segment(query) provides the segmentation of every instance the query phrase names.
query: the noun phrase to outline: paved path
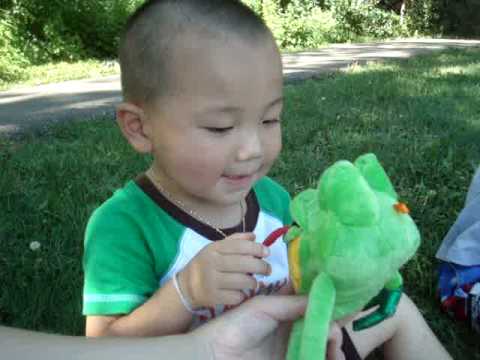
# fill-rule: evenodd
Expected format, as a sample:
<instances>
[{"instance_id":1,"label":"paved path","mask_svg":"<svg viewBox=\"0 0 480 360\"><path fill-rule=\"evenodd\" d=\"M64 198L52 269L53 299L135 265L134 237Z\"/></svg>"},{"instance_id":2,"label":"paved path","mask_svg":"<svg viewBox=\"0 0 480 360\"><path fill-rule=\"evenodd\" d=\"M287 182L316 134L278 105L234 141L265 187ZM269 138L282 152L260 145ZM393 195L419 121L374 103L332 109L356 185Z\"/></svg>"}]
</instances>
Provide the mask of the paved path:
<instances>
[{"instance_id":1,"label":"paved path","mask_svg":"<svg viewBox=\"0 0 480 360\"><path fill-rule=\"evenodd\" d=\"M0 134L12 133L36 126L45 126L50 122L63 120L89 118L104 115L113 117L115 104L121 100L120 91L119 76L111 76L98 79L71 81L62 83L15 89L0 93ZM351 44L333 45L316 51L287 54L283 54L284 72L287 83L312 77L320 73L345 69L353 62L363 63L369 61L377 61L406 58L422 53L445 49L449 47L465 48L470 47L480 47L480 40L410 39L377 43Z\"/></svg>"}]
</instances>

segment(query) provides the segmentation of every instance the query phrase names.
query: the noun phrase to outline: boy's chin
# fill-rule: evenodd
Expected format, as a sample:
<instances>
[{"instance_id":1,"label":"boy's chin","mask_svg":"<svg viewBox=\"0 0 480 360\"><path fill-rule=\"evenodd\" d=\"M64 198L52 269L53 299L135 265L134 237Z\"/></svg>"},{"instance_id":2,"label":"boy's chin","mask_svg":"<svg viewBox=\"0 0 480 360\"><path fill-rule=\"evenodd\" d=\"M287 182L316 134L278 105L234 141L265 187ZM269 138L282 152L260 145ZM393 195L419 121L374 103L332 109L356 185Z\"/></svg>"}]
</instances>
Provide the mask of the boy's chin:
<instances>
[{"instance_id":1,"label":"boy's chin","mask_svg":"<svg viewBox=\"0 0 480 360\"><path fill-rule=\"evenodd\" d=\"M217 202L222 205L225 206L237 205L240 201L244 200L248 194L251 190L252 187L249 187L244 189L233 191L225 192L221 195L217 197Z\"/></svg>"}]
</instances>

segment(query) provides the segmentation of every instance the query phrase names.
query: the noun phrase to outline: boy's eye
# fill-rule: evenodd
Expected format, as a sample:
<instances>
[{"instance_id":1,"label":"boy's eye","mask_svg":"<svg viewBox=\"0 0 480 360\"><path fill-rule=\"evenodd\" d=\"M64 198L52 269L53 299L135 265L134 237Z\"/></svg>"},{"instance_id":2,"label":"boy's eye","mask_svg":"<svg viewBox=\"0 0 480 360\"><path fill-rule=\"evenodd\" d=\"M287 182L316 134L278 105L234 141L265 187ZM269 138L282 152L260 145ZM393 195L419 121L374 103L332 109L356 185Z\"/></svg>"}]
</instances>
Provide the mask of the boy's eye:
<instances>
[{"instance_id":1,"label":"boy's eye","mask_svg":"<svg viewBox=\"0 0 480 360\"><path fill-rule=\"evenodd\" d=\"M279 123L281 121L278 119L268 119L270 120L265 120L264 119L263 124L267 125L271 125Z\"/></svg>"},{"instance_id":2,"label":"boy's eye","mask_svg":"<svg viewBox=\"0 0 480 360\"><path fill-rule=\"evenodd\" d=\"M206 130L213 133L225 133L234 128L232 127L205 127Z\"/></svg>"}]
</instances>

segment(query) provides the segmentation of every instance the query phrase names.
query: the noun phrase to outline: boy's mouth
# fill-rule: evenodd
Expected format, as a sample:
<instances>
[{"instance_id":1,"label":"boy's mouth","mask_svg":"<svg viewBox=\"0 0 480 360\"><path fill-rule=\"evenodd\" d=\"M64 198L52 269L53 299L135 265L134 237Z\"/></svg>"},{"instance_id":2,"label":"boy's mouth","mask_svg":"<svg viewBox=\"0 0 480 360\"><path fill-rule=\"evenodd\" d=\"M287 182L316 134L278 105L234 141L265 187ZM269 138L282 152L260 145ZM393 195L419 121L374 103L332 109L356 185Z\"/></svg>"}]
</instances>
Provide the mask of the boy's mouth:
<instances>
[{"instance_id":1,"label":"boy's mouth","mask_svg":"<svg viewBox=\"0 0 480 360\"><path fill-rule=\"evenodd\" d=\"M225 175L223 176L227 178L227 179L234 180L240 180L242 179L251 177L251 175Z\"/></svg>"},{"instance_id":2,"label":"boy's mouth","mask_svg":"<svg viewBox=\"0 0 480 360\"><path fill-rule=\"evenodd\" d=\"M254 176L254 174L249 174L251 175L223 175L222 177L229 183L233 185L241 187L248 186L249 186Z\"/></svg>"}]
</instances>

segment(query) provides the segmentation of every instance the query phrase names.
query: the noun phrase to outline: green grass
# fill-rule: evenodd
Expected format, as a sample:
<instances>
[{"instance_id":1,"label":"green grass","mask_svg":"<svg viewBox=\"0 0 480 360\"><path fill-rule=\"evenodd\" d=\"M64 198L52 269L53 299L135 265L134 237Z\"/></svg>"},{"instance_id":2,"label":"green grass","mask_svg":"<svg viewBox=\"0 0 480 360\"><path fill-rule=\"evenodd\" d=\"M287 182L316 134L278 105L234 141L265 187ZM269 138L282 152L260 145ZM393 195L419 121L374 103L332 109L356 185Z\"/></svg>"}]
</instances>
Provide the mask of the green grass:
<instances>
[{"instance_id":1,"label":"green grass","mask_svg":"<svg viewBox=\"0 0 480 360\"><path fill-rule=\"evenodd\" d=\"M28 66L21 75L21 79L11 82L0 80L0 91L7 90L15 87L37 85L72 80L118 74L120 69L116 62L108 62L96 60L86 60L72 63L64 62L53 63L42 65Z\"/></svg>"},{"instance_id":2,"label":"green grass","mask_svg":"<svg viewBox=\"0 0 480 360\"><path fill-rule=\"evenodd\" d=\"M420 251L404 270L407 291L418 304L433 329L456 359L480 359L479 337L463 325L454 323L438 310L438 302L435 296L436 282L434 253L462 206L467 188L475 167L480 161L480 50L458 50L417 58L412 60L353 68L349 72L285 87L286 101L284 115L284 150L271 175L284 184L292 194L313 185L324 168L341 157L352 160L364 152L374 152L379 157L403 200L407 203L424 236ZM146 168L148 159L137 156L125 143L111 120L98 120L55 126L45 133L14 140L0 139L0 201L2 212L0 219L0 323L21 327L72 334L82 334L81 299L82 276L81 267L83 230L89 214L119 186ZM32 251L29 247L32 240L41 243L40 250Z\"/></svg>"}]
</instances>

